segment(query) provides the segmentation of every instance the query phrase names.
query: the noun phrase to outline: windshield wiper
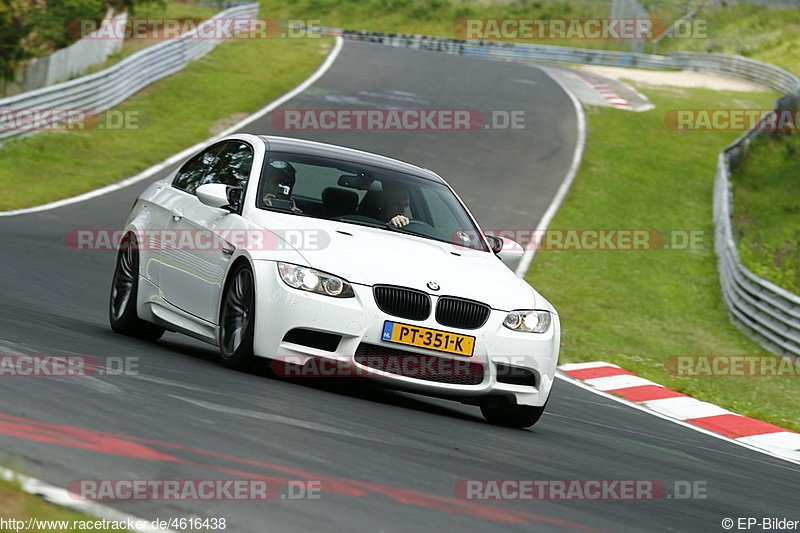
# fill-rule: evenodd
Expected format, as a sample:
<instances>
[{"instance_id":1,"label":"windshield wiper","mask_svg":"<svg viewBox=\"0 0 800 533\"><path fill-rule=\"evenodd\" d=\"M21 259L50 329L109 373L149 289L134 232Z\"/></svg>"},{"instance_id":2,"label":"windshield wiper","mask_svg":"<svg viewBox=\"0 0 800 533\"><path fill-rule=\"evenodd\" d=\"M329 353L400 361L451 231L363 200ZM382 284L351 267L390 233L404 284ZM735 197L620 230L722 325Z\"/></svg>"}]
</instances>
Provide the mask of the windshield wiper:
<instances>
[{"instance_id":1,"label":"windshield wiper","mask_svg":"<svg viewBox=\"0 0 800 533\"><path fill-rule=\"evenodd\" d=\"M420 233L415 232L399 227L393 225L387 222L384 227L389 230L399 232L406 234L418 236L422 237L431 238L430 236Z\"/></svg>"},{"instance_id":2,"label":"windshield wiper","mask_svg":"<svg viewBox=\"0 0 800 533\"><path fill-rule=\"evenodd\" d=\"M261 209L279 213L295 215L296 216L312 217L314 216L308 213L293 211L290 209L285 209L277 207L263 206L265 207L258 207Z\"/></svg>"},{"instance_id":3,"label":"windshield wiper","mask_svg":"<svg viewBox=\"0 0 800 533\"><path fill-rule=\"evenodd\" d=\"M385 223L365 221L365 220L352 219L347 217L339 217L331 220L335 221L376 228L383 229L389 229Z\"/></svg>"},{"instance_id":4,"label":"windshield wiper","mask_svg":"<svg viewBox=\"0 0 800 533\"><path fill-rule=\"evenodd\" d=\"M408 230L401 227L397 227L389 223L384 223L350 219L346 216L335 219L329 219L331 220L381 229L388 231L397 232L443 243L458 246L463 246L462 244L435 237L429 235Z\"/></svg>"}]
</instances>

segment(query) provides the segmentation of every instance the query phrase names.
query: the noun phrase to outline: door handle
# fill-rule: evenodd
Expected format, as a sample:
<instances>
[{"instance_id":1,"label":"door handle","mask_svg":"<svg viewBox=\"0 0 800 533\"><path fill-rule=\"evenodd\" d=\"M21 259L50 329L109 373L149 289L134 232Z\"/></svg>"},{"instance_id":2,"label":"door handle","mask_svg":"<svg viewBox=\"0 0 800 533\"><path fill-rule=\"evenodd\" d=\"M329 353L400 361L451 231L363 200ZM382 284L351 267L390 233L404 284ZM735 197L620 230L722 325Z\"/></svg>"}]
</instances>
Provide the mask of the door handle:
<instances>
[{"instance_id":1,"label":"door handle","mask_svg":"<svg viewBox=\"0 0 800 533\"><path fill-rule=\"evenodd\" d=\"M180 221L183 217L183 212L178 209L173 209L172 212L172 217L175 222L176 222Z\"/></svg>"}]
</instances>

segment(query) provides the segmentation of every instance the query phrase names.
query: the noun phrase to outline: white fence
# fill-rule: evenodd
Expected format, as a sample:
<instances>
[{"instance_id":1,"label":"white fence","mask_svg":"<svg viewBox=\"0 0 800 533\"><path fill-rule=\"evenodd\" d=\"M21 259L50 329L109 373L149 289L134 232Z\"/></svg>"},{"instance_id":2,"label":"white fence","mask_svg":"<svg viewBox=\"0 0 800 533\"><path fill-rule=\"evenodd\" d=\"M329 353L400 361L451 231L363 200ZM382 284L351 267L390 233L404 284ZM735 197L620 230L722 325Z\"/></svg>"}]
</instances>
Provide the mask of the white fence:
<instances>
[{"instance_id":1,"label":"white fence","mask_svg":"<svg viewBox=\"0 0 800 533\"><path fill-rule=\"evenodd\" d=\"M25 69L25 75L23 83L26 90L30 90L48 85L80 75L93 65L101 63L121 49L124 41L124 36L120 35L115 38L97 38L98 35L114 35L109 28L118 28L127 21L127 11L110 19L104 19L98 30L87 35L69 46L44 57L34 58Z\"/></svg>"},{"instance_id":2,"label":"white fence","mask_svg":"<svg viewBox=\"0 0 800 533\"><path fill-rule=\"evenodd\" d=\"M96 113L100 113L118 104L148 85L184 68L189 61L205 55L223 40L206 39L197 37L209 33L214 24L212 19L253 18L257 16L259 3L246 3L223 11L176 39L165 41L131 55L113 66L96 73L6 98L0 99L0 140L35 131L31 128L20 127L20 117L24 112L27 117L57 110L65 110Z\"/></svg>"}]
</instances>

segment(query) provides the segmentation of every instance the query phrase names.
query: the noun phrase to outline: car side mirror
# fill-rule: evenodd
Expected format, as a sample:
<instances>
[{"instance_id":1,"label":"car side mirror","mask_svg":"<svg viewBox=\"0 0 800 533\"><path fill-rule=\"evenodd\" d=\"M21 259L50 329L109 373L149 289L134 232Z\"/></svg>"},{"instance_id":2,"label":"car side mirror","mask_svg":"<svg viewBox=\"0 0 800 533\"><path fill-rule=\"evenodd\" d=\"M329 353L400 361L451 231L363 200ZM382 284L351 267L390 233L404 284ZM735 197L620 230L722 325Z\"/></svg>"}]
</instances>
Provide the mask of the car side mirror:
<instances>
[{"instance_id":1,"label":"car side mirror","mask_svg":"<svg viewBox=\"0 0 800 533\"><path fill-rule=\"evenodd\" d=\"M231 186L227 186L226 194L229 204L227 205L231 208L231 212L240 212L242 207L243 200L244 194L244 189L241 187Z\"/></svg>"},{"instance_id":2,"label":"car side mirror","mask_svg":"<svg viewBox=\"0 0 800 533\"><path fill-rule=\"evenodd\" d=\"M521 261L525 251L523 246L511 239L490 235L485 235L493 251L505 265L515 272Z\"/></svg>"},{"instance_id":3,"label":"car side mirror","mask_svg":"<svg viewBox=\"0 0 800 533\"><path fill-rule=\"evenodd\" d=\"M241 202L242 188L230 186L223 184L204 184L196 189L195 193L199 201L205 205L216 208L224 209L230 212L236 212Z\"/></svg>"},{"instance_id":4,"label":"car side mirror","mask_svg":"<svg viewBox=\"0 0 800 533\"><path fill-rule=\"evenodd\" d=\"M502 250L497 254L501 261L513 271L516 271L524 255L525 251L524 247L520 244L513 240L503 237L503 243Z\"/></svg>"},{"instance_id":5,"label":"car side mirror","mask_svg":"<svg viewBox=\"0 0 800 533\"><path fill-rule=\"evenodd\" d=\"M484 234L489 244L492 251L496 254L500 253L504 245L503 238L494 235Z\"/></svg>"}]
</instances>

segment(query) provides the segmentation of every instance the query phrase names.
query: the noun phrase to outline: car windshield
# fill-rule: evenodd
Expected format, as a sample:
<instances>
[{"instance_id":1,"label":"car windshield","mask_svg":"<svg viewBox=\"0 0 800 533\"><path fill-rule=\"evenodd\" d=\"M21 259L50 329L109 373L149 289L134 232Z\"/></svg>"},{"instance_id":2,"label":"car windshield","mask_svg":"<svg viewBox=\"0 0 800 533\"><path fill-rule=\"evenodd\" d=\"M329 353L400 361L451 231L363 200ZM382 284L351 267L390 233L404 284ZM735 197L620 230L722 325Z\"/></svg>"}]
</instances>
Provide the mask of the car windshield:
<instances>
[{"instance_id":1,"label":"car windshield","mask_svg":"<svg viewBox=\"0 0 800 533\"><path fill-rule=\"evenodd\" d=\"M401 232L477 250L488 251L479 231L459 201L447 186L425 178L377 167L317 156L271 152L265 161L259 184L257 204L260 208ZM407 217L408 223L399 227L388 222L398 216Z\"/></svg>"}]
</instances>

